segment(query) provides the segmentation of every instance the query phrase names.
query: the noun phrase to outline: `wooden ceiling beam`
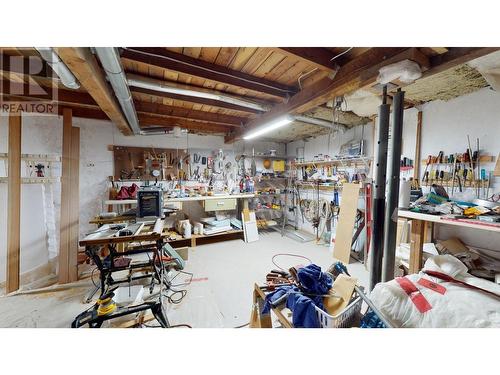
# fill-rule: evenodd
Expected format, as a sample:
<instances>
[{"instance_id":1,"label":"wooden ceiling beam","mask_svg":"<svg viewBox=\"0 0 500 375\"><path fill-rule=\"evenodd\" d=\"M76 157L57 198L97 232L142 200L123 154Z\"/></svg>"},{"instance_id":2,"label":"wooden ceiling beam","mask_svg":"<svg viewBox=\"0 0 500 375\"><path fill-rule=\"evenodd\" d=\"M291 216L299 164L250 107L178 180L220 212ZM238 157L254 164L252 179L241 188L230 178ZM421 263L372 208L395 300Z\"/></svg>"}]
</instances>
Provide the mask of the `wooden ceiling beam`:
<instances>
[{"instance_id":1,"label":"wooden ceiling beam","mask_svg":"<svg viewBox=\"0 0 500 375\"><path fill-rule=\"evenodd\" d=\"M0 80L0 86L2 90L1 94L15 98L31 100L47 100L47 95L42 94L39 86L32 85L25 82L15 82L2 79L4 80ZM69 104L82 105L97 106L96 101L88 94L84 92L60 89L54 89L54 97L49 98L59 104ZM50 90L50 88L45 88L46 90Z\"/></svg>"},{"instance_id":2,"label":"wooden ceiling beam","mask_svg":"<svg viewBox=\"0 0 500 375\"><path fill-rule=\"evenodd\" d=\"M139 101L135 100L135 107L137 112L162 115L162 116L177 119L182 119L200 122L208 122L214 124L223 125L231 127L241 127L243 122L247 122L245 118L209 112L205 111L193 110L191 109L154 103Z\"/></svg>"},{"instance_id":3,"label":"wooden ceiling beam","mask_svg":"<svg viewBox=\"0 0 500 375\"><path fill-rule=\"evenodd\" d=\"M58 78L47 63L40 57L34 56L10 55L0 53L0 70L5 78L9 78L9 75L22 76L28 76L45 78L56 79L58 80Z\"/></svg>"},{"instance_id":4,"label":"wooden ceiling beam","mask_svg":"<svg viewBox=\"0 0 500 375\"><path fill-rule=\"evenodd\" d=\"M184 95L176 94L147 89L135 87L130 87L131 93L140 93L148 95L155 97L166 98L197 104L200 104L220 108L238 111L247 113L258 114L263 112L253 108L245 107L234 104L212 99L203 98Z\"/></svg>"},{"instance_id":5,"label":"wooden ceiling beam","mask_svg":"<svg viewBox=\"0 0 500 375\"><path fill-rule=\"evenodd\" d=\"M455 66L463 64L482 56L498 51L499 47L448 47L448 52L430 57L430 62L431 66L429 70L423 74L422 78L442 72Z\"/></svg>"},{"instance_id":6,"label":"wooden ceiling beam","mask_svg":"<svg viewBox=\"0 0 500 375\"><path fill-rule=\"evenodd\" d=\"M184 119L177 119L171 118L150 114L143 113L139 112L138 116L141 127L171 127L178 126L192 131L204 133L211 133L228 134L231 128L231 127L215 124L198 122Z\"/></svg>"},{"instance_id":7,"label":"wooden ceiling beam","mask_svg":"<svg viewBox=\"0 0 500 375\"><path fill-rule=\"evenodd\" d=\"M164 48L138 47L124 49L121 57L125 59L189 75L195 77L233 86L239 87L253 91L263 93L282 98L286 98L296 93L296 89L282 84L257 77L219 65L210 63L168 50Z\"/></svg>"},{"instance_id":8,"label":"wooden ceiling beam","mask_svg":"<svg viewBox=\"0 0 500 375\"><path fill-rule=\"evenodd\" d=\"M287 114L292 114L303 113L328 101L338 96L353 92L362 87L374 82L377 78L380 67L411 57L416 49L408 48L390 47L392 48L374 48L369 50L347 63L339 69L335 79L324 78L316 83L305 88L294 96L290 98L288 102L274 106L272 110L262 115L246 124L245 129L247 131ZM232 142L241 138L243 131L235 131L224 140L227 142Z\"/></svg>"},{"instance_id":9,"label":"wooden ceiling beam","mask_svg":"<svg viewBox=\"0 0 500 375\"><path fill-rule=\"evenodd\" d=\"M331 72L335 70L338 65L338 61L330 61L335 56L331 52L325 48L319 47L278 47L279 52L292 57L301 59L302 60L313 65L316 68L325 71Z\"/></svg>"},{"instance_id":10,"label":"wooden ceiling beam","mask_svg":"<svg viewBox=\"0 0 500 375\"><path fill-rule=\"evenodd\" d=\"M147 102L135 101L135 105L137 112L147 115L158 115L167 118L192 121L203 123L222 125L228 127L241 127L246 120L246 118L190 109ZM97 104L89 94L77 91L63 90L57 90L57 96L53 102L59 107L81 108L83 110L73 110L76 117L79 113L88 114L90 118L107 119L105 113L101 111ZM0 95L8 100L33 101L38 101L42 102L47 98L41 94L30 94L38 87L24 83L12 82L4 80L0 80L0 87L5 88ZM89 111L83 111L86 107ZM20 92L29 94L19 94Z\"/></svg>"},{"instance_id":11,"label":"wooden ceiling beam","mask_svg":"<svg viewBox=\"0 0 500 375\"><path fill-rule=\"evenodd\" d=\"M417 48L407 48L400 51L396 48L373 48L347 63L340 69L333 81L324 79L298 93L285 104L277 105L270 111L247 123L244 129L249 130L283 115L301 113L324 103L338 96L350 93L375 83L378 75L379 69L384 66L407 59L419 63L423 71L423 77L428 77L481 56L494 52L500 48L452 48L446 53L429 58ZM242 137L242 131L235 131L226 138L226 142L231 142Z\"/></svg>"},{"instance_id":12,"label":"wooden ceiling beam","mask_svg":"<svg viewBox=\"0 0 500 375\"><path fill-rule=\"evenodd\" d=\"M64 47L55 49L60 57L99 106L108 116L110 120L114 123L124 135L132 135L133 133L121 110L119 105L110 87L107 82L103 72L89 48L80 48Z\"/></svg>"}]
</instances>

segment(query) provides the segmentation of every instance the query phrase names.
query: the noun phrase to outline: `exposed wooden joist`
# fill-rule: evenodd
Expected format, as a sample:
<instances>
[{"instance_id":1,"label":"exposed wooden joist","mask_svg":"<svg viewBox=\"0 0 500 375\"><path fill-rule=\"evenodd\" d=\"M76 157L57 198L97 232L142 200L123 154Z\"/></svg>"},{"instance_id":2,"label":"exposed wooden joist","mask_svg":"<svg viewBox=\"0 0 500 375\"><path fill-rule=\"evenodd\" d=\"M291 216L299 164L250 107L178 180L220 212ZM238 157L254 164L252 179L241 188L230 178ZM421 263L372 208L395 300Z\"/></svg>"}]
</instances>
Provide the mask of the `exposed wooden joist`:
<instances>
[{"instance_id":1,"label":"exposed wooden joist","mask_svg":"<svg viewBox=\"0 0 500 375\"><path fill-rule=\"evenodd\" d=\"M135 101L135 107L137 112L155 114L161 115L165 117L203 122L208 122L214 124L224 125L234 127L241 127L241 124L247 119L234 116L227 115L203 111L194 110L185 108L165 105L154 103L138 101Z\"/></svg>"},{"instance_id":2,"label":"exposed wooden joist","mask_svg":"<svg viewBox=\"0 0 500 375\"><path fill-rule=\"evenodd\" d=\"M453 47L448 49L448 52L434 56L430 58L431 67L428 71L424 73L422 78L439 73L446 70L465 63L477 58L494 52L499 50L499 47L484 47L480 48L472 47Z\"/></svg>"},{"instance_id":3,"label":"exposed wooden joist","mask_svg":"<svg viewBox=\"0 0 500 375\"><path fill-rule=\"evenodd\" d=\"M320 47L279 47L279 51L284 54L298 58L311 64L316 68L322 70L331 71L335 70L338 63L339 62L330 60L334 57L330 51L324 48Z\"/></svg>"},{"instance_id":4,"label":"exposed wooden joist","mask_svg":"<svg viewBox=\"0 0 500 375\"><path fill-rule=\"evenodd\" d=\"M126 135L131 135L132 131L121 110L113 93L106 80L103 72L91 52L89 48L74 48L65 47L56 49L58 54L64 62L99 106L108 116L111 121L116 124L122 133Z\"/></svg>"},{"instance_id":5,"label":"exposed wooden joist","mask_svg":"<svg viewBox=\"0 0 500 375\"><path fill-rule=\"evenodd\" d=\"M156 97L161 97L198 104L206 105L214 107L221 108L243 112L257 114L262 113L262 111L252 108L242 106L217 100L197 97L177 94L158 91L135 87L130 87L132 93L140 93Z\"/></svg>"},{"instance_id":6,"label":"exposed wooden joist","mask_svg":"<svg viewBox=\"0 0 500 375\"><path fill-rule=\"evenodd\" d=\"M149 114L139 112L138 116L141 127L172 127L177 126L193 131L197 132L210 133L228 134L231 129L231 127L215 124L192 121L183 119L179 119L171 118Z\"/></svg>"},{"instance_id":7,"label":"exposed wooden joist","mask_svg":"<svg viewBox=\"0 0 500 375\"><path fill-rule=\"evenodd\" d=\"M375 81L378 74L378 70L381 66L395 62L407 58L411 55L410 51L415 49L396 48L374 48L369 50L342 66L339 70L334 80L328 78L324 78L313 85L307 87L289 99L287 103L275 105L272 110L262 115L246 124L245 128L249 130L269 121L287 114L303 113L328 101L337 96L352 92ZM240 138L243 133L242 131L236 132L226 137L226 142L232 142Z\"/></svg>"},{"instance_id":8,"label":"exposed wooden joist","mask_svg":"<svg viewBox=\"0 0 500 375\"><path fill-rule=\"evenodd\" d=\"M6 281L6 292L10 293L19 289L20 279L20 232L21 200L21 135L22 129L21 116L21 112L14 112L9 114L8 171L7 236L7 258Z\"/></svg>"},{"instance_id":9,"label":"exposed wooden joist","mask_svg":"<svg viewBox=\"0 0 500 375\"><path fill-rule=\"evenodd\" d=\"M241 127L241 124L246 121L246 118L215 113L159 104L150 102L136 101L135 106L137 111L154 114L158 114L167 117L206 122L234 127ZM58 90L57 95L57 102L53 103L62 106L75 108L75 106L82 107L86 107L92 110L98 110L98 112L88 112L91 118L101 118L107 119L107 116L100 109L95 101L89 94L81 92L66 90ZM0 94L4 98L28 101L37 100L43 101L46 98L42 95L10 95L9 92ZM20 83L13 83L21 88L22 91L15 90L15 92L33 92L31 85ZM74 112L74 117L83 117L79 115L87 112L82 110L78 110Z\"/></svg>"},{"instance_id":10,"label":"exposed wooden joist","mask_svg":"<svg viewBox=\"0 0 500 375\"><path fill-rule=\"evenodd\" d=\"M0 85L3 89L2 95L7 95L12 98L32 100L32 99L47 100L47 95L43 93L36 93L41 89L38 86L31 84L20 82L10 82L4 79L0 81ZM97 106L96 101L89 94L79 91L66 90L62 89L58 89L54 91L54 96L52 99L56 102L61 104L70 103L68 104L82 105Z\"/></svg>"},{"instance_id":11,"label":"exposed wooden joist","mask_svg":"<svg viewBox=\"0 0 500 375\"><path fill-rule=\"evenodd\" d=\"M61 191L60 224L60 244L58 260L58 279L60 284L68 283L70 279L69 261L70 257L71 229L71 170L72 124L72 110L64 107L63 112L62 156Z\"/></svg>"},{"instance_id":12,"label":"exposed wooden joist","mask_svg":"<svg viewBox=\"0 0 500 375\"><path fill-rule=\"evenodd\" d=\"M122 54L122 58L173 71L190 75L195 77L242 88L271 95L278 97L285 98L295 93L295 89L282 84L256 77L249 74L227 68L221 65L213 64L161 48L139 48L135 47L125 49Z\"/></svg>"},{"instance_id":13,"label":"exposed wooden joist","mask_svg":"<svg viewBox=\"0 0 500 375\"><path fill-rule=\"evenodd\" d=\"M78 280L78 266L79 218L80 214L79 199L79 180L80 176L79 172L80 156L80 128L76 127L72 127L71 132L71 165L70 192L71 190L70 205L70 227L69 234L70 240L69 245L68 272L69 282L74 282Z\"/></svg>"},{"instance_id":14,"label":"exposed wooden joist","mask_svg":"<svg viewBox=\"0 0 500 375\"><path fill-rule=\"evenodd\" d=\"M499 48L450 48L449 52L435 56L430 59L416 48L407 48L400 51L396 48L373 48L347 63L340 69L333 81L322 80L313 85L306 88L294 96L285 104L276 105L271 111L260 116L246 125L247 129L255 128L261 124L288 113L301 113L324 103L336 96L347 94L372 84L376 81L379 69L383 66L407 59L417 62L422 67L424 78L486 54L493 52ZM242 131L235 131L234 133L226 137L226 142L231 142L241 137Z\"/></svg>"},{"instance_id":15,"label":"exposed wooden joist","mask_svg":"<svg viewBox=\"0 0 500 375\"><path fill-rule=\"evenodd\" d=\"M28 75L36 77L49 78L54 78L58 79L48 65L41 57L16 55L14 56L0 53L0 66L2 75L7 78L11 75L19 77Z\"/></svg>"}]
</instances>

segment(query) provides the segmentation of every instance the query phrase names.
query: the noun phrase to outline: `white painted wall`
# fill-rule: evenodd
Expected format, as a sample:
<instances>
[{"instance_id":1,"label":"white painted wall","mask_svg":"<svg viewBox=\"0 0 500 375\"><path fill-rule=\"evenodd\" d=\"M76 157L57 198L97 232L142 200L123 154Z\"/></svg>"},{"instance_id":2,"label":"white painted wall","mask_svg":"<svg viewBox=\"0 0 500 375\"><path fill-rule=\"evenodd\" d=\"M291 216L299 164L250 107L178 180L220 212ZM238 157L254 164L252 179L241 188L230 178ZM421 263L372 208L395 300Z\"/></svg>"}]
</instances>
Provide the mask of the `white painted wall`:
<instances>
[{"instance_id":1,"label":"white painted wall","mask_svg":"<svg viewBox=\"0 0 500 375\"><path fill-rule=\"evenodd\" d=\"M422 122L421 156L424 160L429 154L436 155L441 150L446 154L464 152L467 147L467 134L471 137L472 148L475 149L475 138L480 137L480 151L497 157L500 151L500 93L485 88L475 92L447 101L436 101L428 103L422 106L423 117ZM462 238L467 244L490 249L500 249L500 234L495 234L462 229L458 230L449 226L439 225L437 229L437 237L444 239L454 236ZM402 155L414 160L415 152L417 115L418 110L414 108L404 111ZM305 160L311 160L313 156L319 153L328 154L328 140L326 135L305 141L293 142L287 145L288 155L295 156L297 147L305 146ZM359 127L349 131L331 143L330 155L334 155L342 144L352 139L360 139L361 130ZM373 156L373 126L367 125L364 132L365 145L368 156ZM493 180L491 192L500 193L500 178L496 176ZM483 166L488 171L494 169L494 162ZM403 177L413 177L413 170L401 175ZM312 231L311 225L304 225L303 229ZM421 167L421 178L425 170Z\"/></svg>"},{"instance_id":2,"label":"white painted wall","mask_svg":"<svg viewBox=\"0 0 500 375\"><path fill-rule=\"evenodd\" d=\"M283 155L285 151L284 144L265 142L225 144L222 136L206 136L192 135L175 138L171 136L124 136L108 121L73 118L73 126L80 127L80 236L93 229L87 222L103 210L102 201L107 198L108 176L113 175L113 153L107 149L109 145L155 147L205 150L209 152L221 148L233 158L235 153L251 153L254 146L256 152L264 152L275 148L278 154ZM48 263L49 258L57 254L59 244L60 182L49 185L22 184L21 225L21 274ZM22 153L55 154L62 155L62 116L37 116L23 115L22 126ZM5 281L7 229L7 184L0 182L0 282ZM3 114L0 118L0 152L8 152L8 117ZM43 199L51 201L54 207L49 213ZM58 163L59 170L55 170L55 175L60 176L60 163ZM50 220L54 220L55 224L50 231ZM262 160L257 160L257 168L261 167ZM49 253L49 249L56 250Z\"/></svg>"},{"instance_id":3,"label":"white painted wall","mask_svg":"<svg viewBox=\"0 0 500 375\"><path fill-rule=\"evenodd\" d=\"M220 148L231 154L244 152L250 155L254 146L257 153L275 149L279 155L285 154L285 145L267 142L244 143L240 142L233 145L225 145L222 136L200 136L192 135L178 139L168 136L124 137L110 122L75 118L74 125L81 128L80 189L80 234L92 229L87 222L102 210L102 201L107 195L107 177L113 174L113 156L107 145L150 146L168 148L186 148L212 150ZM479 136L482 151L496 156L500 150L500 94L485 88L474 93L445 102L439 101L428 103L422 107L423 115L422 142L422 158L442 150L446 153L464 152L467 133L474 140ZM49 254L49 236L53 247L58 248L60 195L60 183L54 183L44 189L42 185L22 185L22 208L21 269L23 273L46 263L53 254ZM52 153L61 154L62 144L62 118L54 116L23 116L22 153ZM361 139L362 127L356 127L332 140L328 151L328 136L323 136L308 140L305 144L305 158L309 159L319 153L334 155L345 142ZM500 249L499 242L500 236L463 230L458 233L454 229L442 226L438 230L438 237L443 238L458 234L466 243L490 249ZM1 183L0 188L0 282L5 281L7 184ZM403 138L403 156L414 158L416 117L417 109L405 110ZM0 118L0 152L8 152L8 138L7 117L3 114ZM364 138L367 155L373 155L373 125L367 124L364 131ZM287 144L286 155L295 156L296 148L304 146L303 140ZM55 220L55 230L50 232L45 219L47 215ZM52 196L54 206L51 212L41 203ZM500 179L496 177L493 192L499 192ZM303 228L311 230L310 225Z\"/></svg>"}]
</instances>

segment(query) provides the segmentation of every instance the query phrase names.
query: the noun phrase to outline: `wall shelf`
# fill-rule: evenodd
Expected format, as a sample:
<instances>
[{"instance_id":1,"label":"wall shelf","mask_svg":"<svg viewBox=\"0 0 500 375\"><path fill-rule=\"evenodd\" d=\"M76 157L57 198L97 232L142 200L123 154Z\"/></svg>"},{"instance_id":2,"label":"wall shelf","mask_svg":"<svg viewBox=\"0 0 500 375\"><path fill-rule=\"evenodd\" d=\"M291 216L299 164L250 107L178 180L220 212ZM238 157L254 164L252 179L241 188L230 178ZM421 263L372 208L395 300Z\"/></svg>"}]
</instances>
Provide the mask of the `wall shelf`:
<instances>
[{"instance_id":1,"label":"wall shelf","mask_svg":"<svg viewBox=\"0 0 500 375\"><path fill-rule=\"evenodd\" d=\"M60 179L57 177L21 177L21 183L24 184L48 184L52 183L59 182ZM8 177L0 177L0 183L5 183L8 181Z\"/></svg>"}]
</instances>

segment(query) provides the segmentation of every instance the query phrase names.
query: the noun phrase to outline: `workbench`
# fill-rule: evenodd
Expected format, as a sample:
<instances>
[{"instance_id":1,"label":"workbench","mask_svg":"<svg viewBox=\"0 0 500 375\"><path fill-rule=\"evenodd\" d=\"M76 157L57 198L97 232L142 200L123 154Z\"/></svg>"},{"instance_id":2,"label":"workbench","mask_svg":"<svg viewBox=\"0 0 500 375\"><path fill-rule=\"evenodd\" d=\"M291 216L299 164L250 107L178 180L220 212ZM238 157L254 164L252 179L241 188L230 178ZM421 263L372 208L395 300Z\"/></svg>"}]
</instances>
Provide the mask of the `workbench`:
<instances>
[{"instance_id":1,"label":"workbench","mask_svg":"<svg viewBox=\"0 0 500 375\"><path fill-rule=\"evenodd\" d=\"M423 245L426 239L433 230L434 224L449 225L464 228L468 228L491 232L500 233L500 224L489 223L471 219L455 219L440 215L434 215L409 211L410 210L398 209L398 217L412 221L410 237L410 248L409 271L411 273L416 273L420 271L423 265L422 257L423 253Z\"/></svg>"}]
</instances>

